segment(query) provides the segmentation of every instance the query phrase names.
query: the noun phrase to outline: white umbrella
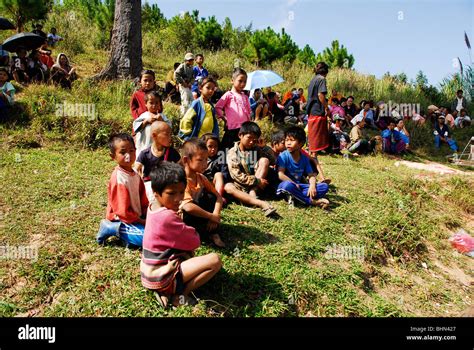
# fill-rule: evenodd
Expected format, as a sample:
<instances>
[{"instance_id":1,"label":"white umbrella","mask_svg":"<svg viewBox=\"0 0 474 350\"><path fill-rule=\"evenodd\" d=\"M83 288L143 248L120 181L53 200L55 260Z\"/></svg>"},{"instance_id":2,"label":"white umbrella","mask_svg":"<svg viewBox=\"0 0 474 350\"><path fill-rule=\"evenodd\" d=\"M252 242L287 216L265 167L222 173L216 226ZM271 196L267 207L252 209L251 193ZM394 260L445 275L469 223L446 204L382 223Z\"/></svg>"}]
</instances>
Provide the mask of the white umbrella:
<instances>
[{"instance_id":1,"label":"white umbrella","mask_svg":"<svg viewBox=\"0 0 474 350\"><path fill-rule=\"evenodd\" d=\"M251 90L259 88L270 87L279 84L285 80L278 74L272 71L268 70L258 70L248 74L247 83L244 90Z\"/></svg>"}]
</instances>

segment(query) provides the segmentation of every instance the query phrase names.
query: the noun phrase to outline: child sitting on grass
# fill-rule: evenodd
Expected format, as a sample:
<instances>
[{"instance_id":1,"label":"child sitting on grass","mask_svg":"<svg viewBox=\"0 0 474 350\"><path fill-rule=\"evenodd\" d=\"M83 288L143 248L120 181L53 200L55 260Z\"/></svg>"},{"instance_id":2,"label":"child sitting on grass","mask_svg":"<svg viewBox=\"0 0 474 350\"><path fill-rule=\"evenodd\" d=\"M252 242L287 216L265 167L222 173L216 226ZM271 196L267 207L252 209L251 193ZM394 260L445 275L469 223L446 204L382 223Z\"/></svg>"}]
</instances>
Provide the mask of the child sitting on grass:
<instances>
[{"instance_id":1,"label":"child sitting on grass","mask_svg":"<svg viewBox=\"0 0 474 350\"><path fill-rule=\"evenodd\" d=\"M146 210L148 205L148 200L146 195L144 183L140 176L133 170L132 166L135 161L136 153L134 142L132 136L124 133L112 135L109 140L110 157L118 163L112 174L108 186L108 202L106 214L106 220L101 220L100 227L97 237L97 242L101 244L106 242L107 238L114 236L118 237L128 245L131 244L135 246L141 247L143 240Z\"/></svg>"},{"instance_id":2,"label":"child sitting on grass","mask_svg":"<svg viewBox=\"0 0 474 350\"><path fill-rule=\"evenodd\" d=\"M260 150L257 146L257 142L261 135L261 131L258 125L253 122L245 122L242 125L238 134L240 141L235 143L234 147L229 150L227 154L227 163L230 175L233 181L226 184L225 189L226 193L237 199L244 204L254 206L259 206L267 217L276 214L276 209L268 203L257 198L257 191L266 189L268 182L266 178L268 173L269 159L262 157Z\"/></svg>"},{"instance_id":3,"label":"child sitting on grass","mask_svg":"<svg viewBox=\"0 0 474 350\"><path fill-rule=\"evenodd\" d=\"M7 108L13 105L14 101L15 88L9 81L9 75L7 69L4 67L0 67L0 118L6 118L7 114Z\"/></svg>"},{"instance_id":4,"label":"child sitting on grass","mask_svg":"<svg viewBox=\"0 0 474 350\"><path fill-rule=\"evenodd\" d=\"M207 133L212 133L218 137L219 135L219 126L215 114L214 106L211 104L210 100L215 91L216 83L212 77L206 77L199 80L198 83L199 89L201 96L193 101L190 108L187 111L180 122L179 138L184 141L185 141L193 137L200 137Z\"/></svg>"},{"instance_id":5,"label":"child sitting on grass","mask_svg":"<svg viewBox=\"0 0 474 350\"><path fill-rule=\"evenodd\" d=\"M221 218L220 214L223 204L223 197L218 193L213 185L202 173L206 170L208 158L208 151L205 142L196 138L192 138L184 143L182 150L182 157L187 179L187 185L184 198L181 207L183 211L183 220L186 224L195 228L200 235L201 239L208 237L217 247L225 247L218 233L219 226Z\"/></svg>"},{"instance_id":6,"label":"child sitting on grass","mask_svg":"<svg viewBox=\"0 0 474 350\"><path fill-rule=\"evenodd\" d=\"M147 111L141 114L133 123L133 130L135 134L135 142L137 150L137 156L139 156L142 150L148 147L152 144L151 132L151 124L156 121L164 121L171 127L172 127L171 123L166 116L162 114L163 108L161 97L157 91L151 90L145 94L145 100Z\"/></svg>"},{"instance_id":7,"label":"child sitting on grass","mask_svg":"<svg viewBox=\"0 0 474 350\"><path fill-rule=\"evenodd\" d=\"M154 70L142 70L140 77L140 89L133 93L130 103L130 109L132 116L134 120L138 118L141 114L147 111L146 103L145 98L145 94L155 89L156 88L155 75Z\"/></svg>"},{"instance_id":8,"label":"child sitting on grass","mask_svg":"<svg viewBox=\"0 0 474 350\"><path fill-rule=\"evenodd\" d=\"M135 169L145 182L146 192L150 202L154 200L154 196L151 188L150 175L151 170L161 161L180 162L181 157L178 151L171 147L171 127L166 123L162 121L156 121L151 124L150 132L152 140L152 145L144 149L139 155L135 165Z\"/></svg>"},{"instance_id":9,"label":"child sitting on grass","mask_svg":"<svg viewBox=\"0 0 474 350\"><path fill-rule=\"evenodd\" d=\"M164 161L152 170L151 175L152 188L156 200L148 206L147 220L143 242L142 260L140 264L141 282L144 287L155 291L159 302L165 308L168 304L169 297L174 306L197 304L197 300L189 296L191 292L208 282L220 269L222 265L219 255L212 253L194 258L194 252L200 245L200 237L194 228L186 225L177 213L184 196L187 183L185 171L180 165Z\"/></svg>"},{"instance_id":10,"label":"child sitting on grass","mask_svg":"<svg viewBox=\"0 0 474 350\"><path fill-rule=\"evenodd\" d=\"M285 133L285 142L286 150L279 155L277 162L279 179L282 181L279 185L277 191L277 195L287 194L299 202L305 205L309 205L318 206L325 209L329 206L329 201L324 198L329 188L328 184L324 182L317 184L316 175L313 171L310 162L309 157L301 153L301 149L304 145L306 141L306 135L304 130L296 125L287 129ZM309 180L309 185L306 181L307 176Z\"/></svg>"},{"instance_id":11,"label":"child sitting on grass","mask_svg":"<svg viewBox=\"0 0 474 350\"><path fill-rule=\"evenodd\" d=\"M207 179L213 183L218 193L223 196L225 192L224 189L225 183L229 181L230 176L228 170L225 158L225 153L222 151L219 152L220 144L218 137L211 133L207 133L200 138L205 142L208 152L207 169L202 173ZM224 198L224 203L226 202Z\"/></svg>"}]
</instances>

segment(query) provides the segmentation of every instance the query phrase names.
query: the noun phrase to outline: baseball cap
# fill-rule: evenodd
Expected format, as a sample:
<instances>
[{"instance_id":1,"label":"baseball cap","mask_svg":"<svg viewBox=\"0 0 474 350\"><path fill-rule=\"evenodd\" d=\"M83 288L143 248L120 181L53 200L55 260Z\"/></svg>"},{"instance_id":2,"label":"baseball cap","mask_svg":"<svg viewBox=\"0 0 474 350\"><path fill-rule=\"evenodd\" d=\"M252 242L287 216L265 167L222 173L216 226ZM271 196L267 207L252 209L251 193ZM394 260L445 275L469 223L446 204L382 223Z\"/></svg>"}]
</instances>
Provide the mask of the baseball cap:
<instances>
[{"instance_id":1,"label":"baseball cap","mask_svg":"<svg viewBox=\"0 0 474 350\"><path fill-rule=\"evenodd\" d=\"M186 61L193 60L194 60L194 55L191 53L187 53L185 56L184 60Z\"/></svg>"}]
</instances>

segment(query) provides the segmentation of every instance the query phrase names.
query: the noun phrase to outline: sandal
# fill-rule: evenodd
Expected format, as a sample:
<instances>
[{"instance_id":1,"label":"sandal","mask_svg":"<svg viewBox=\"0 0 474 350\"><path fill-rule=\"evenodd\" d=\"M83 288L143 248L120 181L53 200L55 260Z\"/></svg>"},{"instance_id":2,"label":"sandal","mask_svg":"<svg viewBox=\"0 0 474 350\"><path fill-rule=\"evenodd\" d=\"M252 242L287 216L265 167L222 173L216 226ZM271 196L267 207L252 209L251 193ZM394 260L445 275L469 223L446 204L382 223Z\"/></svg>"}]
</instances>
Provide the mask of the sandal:
<instances>
[{"instance_id":1,"label":"sandal","mask_svg":"<svg viewBox=\"0 0 474 350\"><path fill-rule=\"evenodd\" d=\"M268 205L270 206L265 209L262 209L262 210L264 213L265 217L268 217L274 214L276 214L276 210L272 205Z\"/></svg>"},{"instance_id":2,"label":"sandal","mask_svg":"<svg viewBox=\"0 0 474 350\"><path fill-rule=\"evenodd\" d=\"M159 303L162 308L166 309L168 306L169 299L168 296L160 294L159 292L155 291L155 296Z\"/></svg>"}]
</instances>

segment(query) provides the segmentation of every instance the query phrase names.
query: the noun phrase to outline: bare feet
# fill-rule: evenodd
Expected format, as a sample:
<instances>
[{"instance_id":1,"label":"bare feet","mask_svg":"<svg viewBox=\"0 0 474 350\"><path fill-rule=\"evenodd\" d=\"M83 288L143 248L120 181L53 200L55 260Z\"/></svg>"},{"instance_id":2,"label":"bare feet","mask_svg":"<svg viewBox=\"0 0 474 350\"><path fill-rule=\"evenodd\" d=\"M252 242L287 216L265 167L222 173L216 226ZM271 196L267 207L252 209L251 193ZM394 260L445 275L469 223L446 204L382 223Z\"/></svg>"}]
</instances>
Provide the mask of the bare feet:
<instances>
[{"instance_id":1,"label":"bare feet","mask_svg":"<svg viewBox=\"0 0 474 350\"><path fill-rule=\"evenodd\" d=\"M312 205L315 206L317 206L325 210L327 210L329 206L329 200L328 200L325 198L319 198L321 199L314 200L312 201Z\"/></svg>"},{"instance_id":2,"label":"bare feet","mask_svg":"<svg viewBox=\"0 0 474 350\"><path fill-rule=\"evenodd\" d=\"M220 248L224 248L225 247L225 243L222 241L220 236L218 235L220 234L214 234L210 235L210 238L215 245Z\"/></svg>"}]
</instances>

